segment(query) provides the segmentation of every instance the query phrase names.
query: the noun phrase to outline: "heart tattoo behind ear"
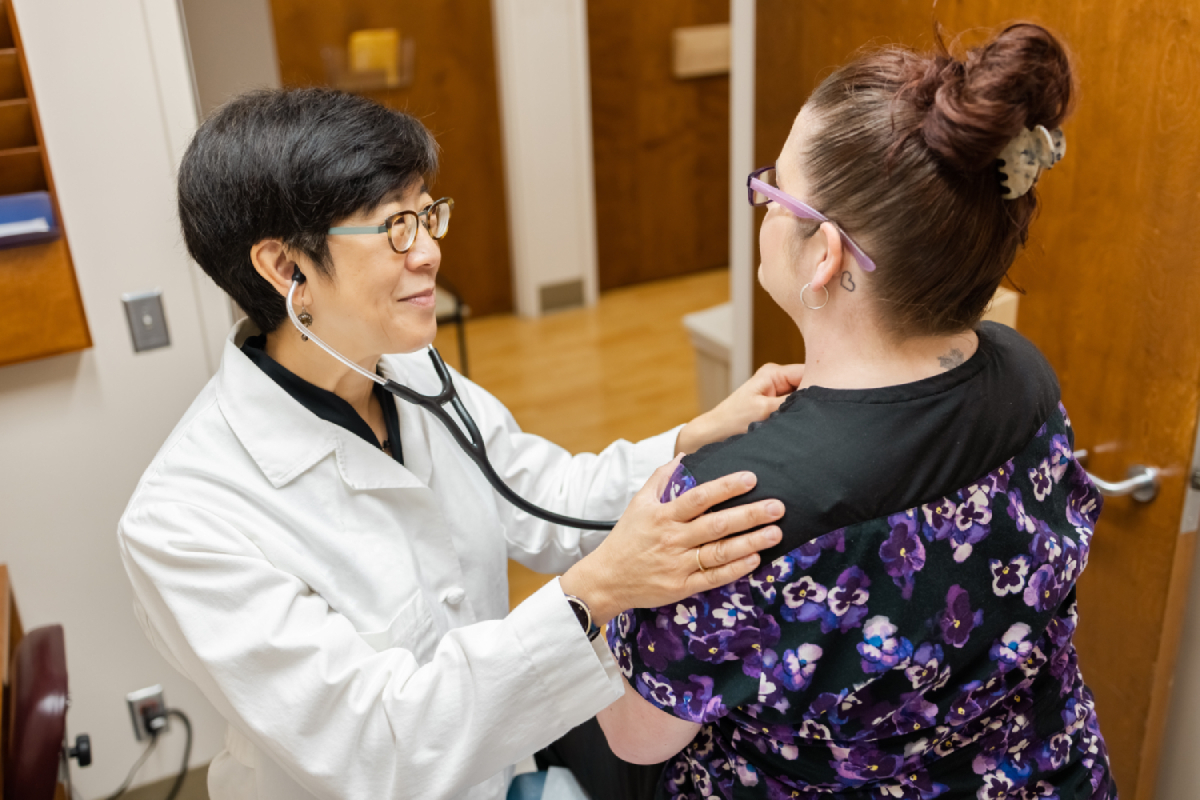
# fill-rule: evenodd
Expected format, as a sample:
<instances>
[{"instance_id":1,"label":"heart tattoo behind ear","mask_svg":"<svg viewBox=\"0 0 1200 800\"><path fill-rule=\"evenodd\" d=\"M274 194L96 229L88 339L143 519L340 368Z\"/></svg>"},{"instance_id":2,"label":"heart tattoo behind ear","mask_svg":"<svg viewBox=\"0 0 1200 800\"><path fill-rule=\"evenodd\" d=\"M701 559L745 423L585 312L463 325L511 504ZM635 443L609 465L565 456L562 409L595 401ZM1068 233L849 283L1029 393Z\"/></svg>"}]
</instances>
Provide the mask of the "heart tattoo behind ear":
<instances>
[{"instance_id":1,"label":"heart tattoo behind ear","mask_svg":"<svg viewBox=\"0 0 1200 800\"><path fill-rule=\"evenodd\" d=\"M853 277L849 271L845 271L841 274L840 283L843 288L850 292L854 292L857 287L854 281Z\"/></svg>"}]
</instances>

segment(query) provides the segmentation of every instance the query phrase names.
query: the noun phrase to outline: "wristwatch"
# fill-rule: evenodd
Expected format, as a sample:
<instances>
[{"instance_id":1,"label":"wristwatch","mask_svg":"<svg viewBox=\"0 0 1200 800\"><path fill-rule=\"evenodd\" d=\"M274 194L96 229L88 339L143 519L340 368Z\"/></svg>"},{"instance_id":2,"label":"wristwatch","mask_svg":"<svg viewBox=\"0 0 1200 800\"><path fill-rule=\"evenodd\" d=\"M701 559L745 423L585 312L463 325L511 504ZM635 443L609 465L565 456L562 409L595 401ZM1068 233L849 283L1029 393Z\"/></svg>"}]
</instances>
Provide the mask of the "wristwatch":
<instances>
[{"instance_id":1,"label":"wristwatch","mask_svg":"<svg viewBox=\"0 0 1200 800\"><path fill-rule=\"evenodd\" d=\"M599 635L601 630L593 621L590 609L586 602L574 595L566 594L565 596L582 628L585 632L589 641L594 641Z\"/></svg>"}]
</instances>

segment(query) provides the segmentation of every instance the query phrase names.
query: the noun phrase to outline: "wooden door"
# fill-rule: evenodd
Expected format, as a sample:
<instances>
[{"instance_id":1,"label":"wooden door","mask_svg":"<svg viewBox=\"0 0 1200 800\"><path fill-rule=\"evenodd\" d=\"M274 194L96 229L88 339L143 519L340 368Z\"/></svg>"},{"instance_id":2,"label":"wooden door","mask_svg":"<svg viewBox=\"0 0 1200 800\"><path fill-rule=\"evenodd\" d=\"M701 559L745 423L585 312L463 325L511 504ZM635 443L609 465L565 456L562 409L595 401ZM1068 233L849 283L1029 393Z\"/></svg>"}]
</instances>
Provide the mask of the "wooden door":
<instances>
[{"instance_id":1,"label":"wooden door","mask_svg":"<svg viewBox=\"0 0 1200 800\"><path fill-rule=\"evenodd\" d=\"M484 0L395 0L386 3L367 0L270 0L282 81L285 86L323 85L328 83L321 49L328 47L346 48L351 31L375 28L396 28L414 43L414 79L408 88L364 90L360 93L389 106L415 115L430 129L441 147L441 169L432 190L456 199L452 232L443 243L442 275L459 290L475 316L510 311L513 303L506 199L490 2Z\"/></svg>"},{"instance_id":2,"label":"wooden door","mask_svg":"<svg viewBox=\"0 0 1200 800\"><path fill-rule=\"evenodd\" d=\"M729 80L727 75L685 79L672 77L672 32L675 28L729 22L729 0L591 0L587 3L598 249L598 277L601 290L728 265Z\"/></svg>"},{"instance_id":3,"label":"wooden door","mask_svg":"<svg viewBox=\"0 0 1200 800\"><path fill-rule=\"evenodd\" d=\"M1038 21L1064 36L1073 52L1080 88L1078 110L1065 127L1069 156L1041 181L1042 211L1012 277L1029 292L1021 301L1017 327L1043 350L1057 371L1079 446L1094 452L1087 468L1099 476L1116 480L1134 462L1166 469L1158 500L1142 506L1127 498L1108 498L1098 524L1089 565L1079 584L1080 622L1077 639L1083 676L1092 689L1122 798L1152 799L1196 535L1179 531L1200 403L1200 274L1194 263L1200 248L1200 208L1195 177L1200 173L1200 38L1192 22L1195 5L1184 0L960 0L937 5L937 14L950 33L965 31L977 41L982 31L1016 18ZM931 42L931 3L910 0L758 0L758 157L765 164L774 158L801 103L820 78L865 44L896 42L928 48ZM756 356L760 359L803 352L793 327L781 325L757 303Z\"/></svg>"}]
</instances>

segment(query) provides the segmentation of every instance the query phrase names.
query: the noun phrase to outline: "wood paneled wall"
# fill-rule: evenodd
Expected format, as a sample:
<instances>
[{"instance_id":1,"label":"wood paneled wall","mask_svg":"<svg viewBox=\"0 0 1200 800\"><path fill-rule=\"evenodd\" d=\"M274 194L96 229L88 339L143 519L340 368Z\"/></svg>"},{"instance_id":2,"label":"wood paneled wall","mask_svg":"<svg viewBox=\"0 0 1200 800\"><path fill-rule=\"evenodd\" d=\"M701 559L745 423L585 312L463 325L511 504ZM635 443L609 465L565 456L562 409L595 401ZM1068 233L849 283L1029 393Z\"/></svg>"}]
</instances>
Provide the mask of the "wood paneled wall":
<instances>
[{"instance_id":1,"label":"wood paneled wall","mask_svg":"<svg viewBox=\"0 0 1200 800\"><path fill-rule=\"evenodd\" d=\"M728 263L729 80L726 75L682 80L672 77L672 31L678 27L729 22L729 0L588 0L588 17L600 289L605 289L723 266Z\"/></svg>"},{"instance_id":2,"label":"wood paneled wall","mask_svg":"<svg viewBox=\"0 0 1200 800\"><path fill-rule=\"evenodd\" d=\"M1068 158L1039 183L1042 206L1027 248L1014 265L1013 278L1029 292L1021 301L1018 327L1042 349L1057 371L1080 448L1094 448L1088 468L1108 479L1120 478L1133 462L1163 467L1163 493L1144 507L1127 498L1108 498L1079 584L1080 624L1076 639L1084 678L1095 693L1101 727L1122 796L1152 800L1196 533L1180 535L1180 518L1200 399L1200 319L1193 313L1200 294L1200 275L1192 265L1200 248L1200 213L1195 178L1200 172L1200 38L1196 33L1194 4L1181 0L970 0L938 3L936 13L950 35L965 31L965 44L975 43L1014 18L1040 22L1060 34L1071 48L1080 89L1076 113L1066 124ZM821 78L864 46L895 42L928 49L932 42L933 3L928 0L758 0L758 160L773 160L799 107ZM802 349L795 327L762 295L755 309L755 360L787 360Z\"/></svg>"},{"instance_id":3,"label":"wood paneled wall","mask_svg":"<svg viewBox=\"0 0 1200 800\"><path fill-rule=\"evenodd\" d=\"M371 91L366 95L388 106L411 113L423 121L441 145L441 170L432 188L436 195L451 195L456 201L452 231L443 242L442 275L458 289L476 316L512 310L512 290L507 209L490 2L486 0L394 0L384 3L365 0L271 0L282 82L286 86L323 85L327 82L320 51L327 46L346 47L350 31L372 28L396 28L415 41L415 79L407 89Z\"/></svg>"}]
</instances>

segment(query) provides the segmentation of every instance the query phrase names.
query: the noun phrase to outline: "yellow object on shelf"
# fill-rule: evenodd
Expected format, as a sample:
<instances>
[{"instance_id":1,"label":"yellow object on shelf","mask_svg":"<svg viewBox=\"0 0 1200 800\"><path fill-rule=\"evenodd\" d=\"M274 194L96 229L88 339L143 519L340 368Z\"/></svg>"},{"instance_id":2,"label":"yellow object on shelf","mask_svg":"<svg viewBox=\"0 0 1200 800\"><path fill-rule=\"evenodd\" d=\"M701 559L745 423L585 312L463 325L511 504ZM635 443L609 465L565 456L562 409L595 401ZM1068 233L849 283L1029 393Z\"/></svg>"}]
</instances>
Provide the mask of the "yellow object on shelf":
<instances>
[{"instance_id":1,"label":"yellow object on shelf","mask_svg":"<svg viewBox=\"0 0 1200 800\"><path fill-rule=\"evenodd\" d=\"M400 77L400 64L399 51L400 33L396 28L359 30L351 33L349 39L349 66L352 71L360 73L378 71L383 72L389 85L398 84Z\"/></svg>"}]
</instances>

